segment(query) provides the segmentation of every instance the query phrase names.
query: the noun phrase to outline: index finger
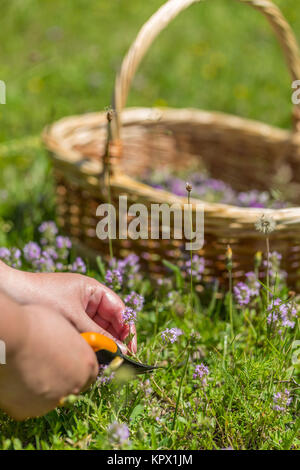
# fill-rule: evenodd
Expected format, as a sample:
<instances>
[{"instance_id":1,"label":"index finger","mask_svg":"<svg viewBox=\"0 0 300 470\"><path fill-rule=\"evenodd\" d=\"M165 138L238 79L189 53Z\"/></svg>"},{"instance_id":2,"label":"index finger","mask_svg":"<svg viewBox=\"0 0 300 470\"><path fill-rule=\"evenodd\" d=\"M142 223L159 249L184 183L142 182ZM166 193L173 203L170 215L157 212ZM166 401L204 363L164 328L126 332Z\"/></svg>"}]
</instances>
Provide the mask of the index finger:
<instances>
[{"instance_id":1,"label":"index finger","mask_svg":"<svg viewBox=\"0 0 300 470\"><path fill-rule=\"evenodd\" d=\"M118 295L112 291L112 290L96 281L98 285L94 285L86 309L87 314L97 323L101 323L100 320L107 321L112 327L112 328L121 341L123 341L127 338L131 331L134 336L129 343L128 348L135 353L137 349L136 330L134 326L129 327L128 325L124 324L123 317L123 313L125 309L125 305Z\"/></svg>"}]
</instances>

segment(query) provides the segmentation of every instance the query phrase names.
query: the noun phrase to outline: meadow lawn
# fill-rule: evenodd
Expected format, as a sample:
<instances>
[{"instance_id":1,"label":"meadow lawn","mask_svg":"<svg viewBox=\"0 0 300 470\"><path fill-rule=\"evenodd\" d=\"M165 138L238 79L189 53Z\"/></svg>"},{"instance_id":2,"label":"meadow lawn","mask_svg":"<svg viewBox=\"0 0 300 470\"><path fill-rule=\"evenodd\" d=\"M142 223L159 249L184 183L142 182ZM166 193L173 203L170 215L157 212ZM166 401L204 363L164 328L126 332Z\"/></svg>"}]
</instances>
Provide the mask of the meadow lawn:
<instances>
[{"instance_id":1,"label":"meadow lawn","mask_svg":"<svg viewBox=\"0 0 300 470\"><path fill-rule=\"evenodd\" d=\"M299 401L295 343L299 329L297 324L282 335L268 321L266 288L262 284L246 305L235 300L233 306L233 329L230 323L230 293L214 284L206 285L200 280L194 279L192 298L188 270L175 271L169 274L170 283L152 284L142 272L136 273L132 285L121 285L118 291L123 298L133 290L145 297L144 309L138 314L139 360L150 363L163 363L168 368L156 371L147 383L143 376L124 385L118 382L99 383L66 407L56 409L44 417L17 423L0 412L0 449L98 449L123 448L132 449L299 449ZM44 126L62 116L102 110L110 103L115 75L123 57L141 26L163 2L159 0L75 0L62 2L58 0L1 0L0 61L0 77L7 85L7 104L0 106L0 246L23 248L30 240L38 240L38 227L44 220L55 220L55 201L50 161L39 137ZM173 22L155 43L137 73L129 99L128 106L149 106L190 107L227 112L286 128L291 126L291 80L279 46L265 18L256 11L235 1L211 0L193 6ZM300 11L296 0L276 0L295 32L300 43ZM119 444L112 438L109 426L114 422L127 424L130 433L129 440ZM288 286L273 279L275 294L284 303L291 300ZM167 328L180 328L183 332L174 343L163 340L161 334ZM104 282L106 266L99 261L99 271L87 269L89 274ZM201 364L209 370L198 373L194 369Z\"/></svg>"}]
</instances>

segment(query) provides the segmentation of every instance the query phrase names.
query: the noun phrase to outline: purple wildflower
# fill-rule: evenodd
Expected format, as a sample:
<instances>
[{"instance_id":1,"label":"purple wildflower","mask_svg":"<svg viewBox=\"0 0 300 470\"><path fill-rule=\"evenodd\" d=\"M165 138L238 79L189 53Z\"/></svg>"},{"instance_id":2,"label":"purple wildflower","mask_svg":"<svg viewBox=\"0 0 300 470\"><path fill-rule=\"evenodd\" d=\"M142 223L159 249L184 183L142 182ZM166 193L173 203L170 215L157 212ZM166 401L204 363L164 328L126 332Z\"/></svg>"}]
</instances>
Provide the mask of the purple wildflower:
<instances>
[{"instance_id":1,"label":"purple wildflower","mask_svg":"<svg viewBox=\"0 0 300 470\"><path fill-rule=\"evenodd\" d=\"M186 270L189 276L192 275L193 279L198 282L201 281L203 272L204 272L205 263L204 258L200 257L197 255L193 255L192 260L187 260L185 263Z\"/></svg>"},{"instance_id":2,"label":"purple wildflower","mask_svg":"<svg viewBox=\"0 0 300 470\"><path fill-rule=\"evenodd\" d=\"M115 290L120 290L122 286L123 282L123 274L121 270L119 269L108 269L106 273L105 280L108 287Z\"/></svg>"},{"instance_id":3,"label":"purple wildflower","mask_svg":"<svg viewBox=\"0 0 300 470\"><path fill-rule=\"evenodd\" d=\"M25 259L30 263L31 263L39 259L41 255L41 249L39 245L37 243L33 242L29 242L24 246L23 251Z\"/></svg>"},{"instance_id":4,"label":"purple wildflower","mask_svg":"<svg viewBox=\"0 0 300 470\"><path fill-rule=\"evenodd\" d=\"M9 249L5 247L0 247L0 259L1 259L10 266L16 268L22 267L21 266L21 252L18 248L12 247L14 248Z\"/></svg>"},{"instance_id":5,"label":"purple wildflower","mask_svg":"<svg viewBox=\"0 0 300 470\"><path fill-rule=\"evenodd\" d=\"M182 180L178 178L173 178L168 181L169 191L178 196L184 196L186 195L185 182Z\"/></svg>"},{"instance_id":6,"label":"purple wildflower","mask_svg":"<svg viewBox=\"0 0 300 470\"><path fill-rule=\"evenodd\" d=\"M48 253L46 254L48 255L54 260L56 260L58 258L58 254L57 253L53 247L47 247L44 249L44 253Z\"/></svg>"},{"instance_id":7,"label":"purple wildflower","mask_svg":"<svg viewBox=\"0 0 300 470\"><path fill-rule=\"evenodd\" d=\"M206 379L209 374L209 368L202 363L201 364L196 366L194 371L193 378L194 379L200 379L202 385L204 388L207 384L207 379Z\"/></svg>"},{"instance_id":8,"label":"purple wildflower","mask_svg":"<svg viewBox=\"0 0 300 470\"><path fill-rule=\"evenodd\" d=\"M139 261L139 257L136 254L132 253L128 255L123 261L125 265L135 266L137 265Z\"/></svg>"},{"instance_id":9,"label":"purple wildflower","mask_svg":"<svg viewBox=\"0 0 300 470\"><path fill-rule=\"evenodd\" d=\"M129 325L133 325L136 321L136 311L129 307L126 307L122 315L122 318L124 323Z\"/></svg>"},{"instance_id":10,"label":"purple wildflower","mask_svg":"<svg viewBox=\"0 0 300 470\"><path fill-rule=\"evenodd\" d=\"M117 423L119 422L115 421L111 424L110 424L108 428L109 440L114 444L120 445L128 441L130 433L128 428L126 424L122 423Z\"/></svg>"},{"instance_id":11,"label":"purple wildflower","mask_svg":"<svg viewBox=\"0 0 300 470\"><path fill-rule=\"evenodd\" d=\"M59 257L62 259L64 259L68 258L69 254L69 250L71 249L72 245L71 240L67 237L61 236L57 236L56 239L56 245L58 252Z\"/></svg>"},{"instance_id":12,"label":"purple wildflower","mask_svg":"<svg viewBox=\"0 0 300 470\"><path fill-rule=\"evenodd\" d=\"M249 304L251 296L251 291L249 287L245 283L241 282L240 282L235 286L234 287L234 294L239 305L241 306L245 306Z\"/></svg>"},{"instance_id":13,"label":"purple wildflower","mask_svg":"<svg viewBox=\"0 0 300 470\"><path fill-rule=\"evenodd\" d=\"M152 394L153 390L151 386L150 380L148 379L146 379L142 384L142 388L144 391L146 396L148 396Z\"/></svg>"},{"instance_id":14,"label":"purple wildflower","mask_svg":"<svg viewBox=\"0 0 300 470\"><path fill-rule=\"evenodd\" d=\"M278 331L279 335L282 335L284 329L291 328L292 330L295 326L295 318L297 317L298 311L293 302L284 302L279 298L272 301L268 308L269 313L267 317L267 322L274 330Z\"/></svg>"},{"instance_id":15,"label":"purple wildflower","mask_svg":"<svg viewBox=\"0 0 300 470\"><path fill-rule=\"evenodd\" d=\"M37 259L32 262L33 265L36 270L42 272L54 272L55 270L55 263L51 256L46 252L42 252L41 256Z\"/></svg>"},{"instance_id":16,"label":"purple wildflower","mask_svg":"<svg viewBox=\"0 0 300 470\"><path fill-rule=\"evenodd\" d=\"M165 306L171 308L174 313L179 316L183 316L186 310L186 305L182 297L182 294L178 291L172 291L168 292L166 300L164 302Z\"/></svg>"},{"instance_id":17,"label":"purple wildflower","mask_svg":"<svg viewBox=\"0 0 300 470\"><path fill-rule=\"evenodd\" d=\"M126 280L130 281L134 279L135 275L139 272L140 266L139 262L139 258L138 256L134 254L129 254L125 259L121 260L119 260L119 268L122 272Z\"/></svg>"},{"instance_id":18,"label":"purple wildflower","mask_svg":"<svg viewBox=\"0 0 300 470\"><path fill-rule=\"evenodd\" d=\"M71 240L67 237L61 236L57 236L56 239L56 245L58 249L63 249L65 248L70 249L72 246Z\"/></svg>"},{"instance_id":19,"label":"purple wildflower","mask_svg":"<svg viewBox=\"0 0 300 470\"><path fill-rule=\"evenodd\" d=\"M144 302L144 297L141 295L133 291L131 293L127 295L124 299L124 302L126 306L131 308L135 310L136 312L140 312L142 310Z\"/></svg>"},{"instance_id":20,"label":"purple wildflower","mask_svg":"<svg viewBox=\"0 0 300 470\"><path fill-rule=\"evenodd\" d=\"M278 288L283 285L283 281L287 278L287 274L284 270L280 269L280 267L282 256L281 254L275 251L270 253L269 258L269 272L270 280L273 286L277 281L278 285ZM263 261L263 265L266 269L267 270L268 263L267 259Z\"/></svg>"},{"instance_id":21,"label":"purple wildflower","mask_svg":"<svg viewBox=\"0 0 300 470\"><path fill-rule=\"evenodd\" d=\"M77 257L71 266L71 269L73 272L82 273L82 274L86 273L86 265L83 260L79 257Z\"/></svg>"},{"instance_id":22,"label":"purple wildflower","mask_svg":"<svg viewBox=\"0 0 300 470\"><path fill-rule=\"evenodd\" d=\"M108 375L106 372L106 370L110 367L107 365L100 365L98 379L98 383L101 385L105 385L109 384L112 381L115 376L115 372L112 372Z\"/></svg>"},{"instance_id":23,"label":"purple wildflower","mask_svg":"<svg viewBox=\"0 0 300 470\"><path fill-rule=\"evenodd\" d=\"M198 172L191 175L185 175L193 188L193 196L209 202L238 205L242 207L265 208L263 207L276 208L285 207L284 203L273 198L270 193L265 191L261 192L257 190L253 190L241 192L237 192L229 185L223 181L213 178L208 177L203 173ZM186 189L185 180L173 173L165 171L159 175L155 172L149 176L146 182L157 188L169 191L178 196L186 196Z\"/></svg>"},{"instance_id":24,"label":"purple wildflower","mask_svg":"<svg viewBox=\"0 0 300 470\"><path fill-rule=\"evenodd\" d=\"M271 278L276 278L276 276L280 276L281 272L280 267L282 256L281 254L275 251L269 254L269 274ZM266 269L268 265L268 260L264 260L263 265Z\"/></svg>"},{"instance_id":25,"label":"purple wildflower","mask_svg":"<svg viewBox=\"0 0 300 470\"><path fill-rule=\"evenodd\" d=\"M290 396L290 392L286 388L284 392L278 392L273 395L273 397L274 407L273 405L274 410L279 411L285 412L292 401L292 399Z\"/></svg>"},{"instance_id":26,"label":"purple wildflower","mask_svg":"<svg viewBox=\"0 0 300 470\"><path fill-rule=\"evenodd\" d=\"M203 180L202 184L199 187L195 186L195 192L201 195L203 199L209 202L218 202L225 203L229 204L234 202L235 197L235 193L231 187L222 181L212 178L208 178Z\"/></svg>"},{"instance_id":27,"label":"purple wildflower","mask_svg":"<svg viewBox=\"0 0 300 470\"><path fill-rule=\"evenodd\" d=\"M164 342L167 343L169 342L173 344L175 342L176 342L178 337L183 334L182 330L175 327L170 329L168 328L161 332L161 337Z\"/></svg>"},{"instance_id":28,"label":"purple wildflower","mask_svg":"<svg viewBox=\"0 0 300 470\"><path fill-rule=\"evenodd\" d=\"M42 245L45 245L54 243L55 237L58 232L58 229L56 225L53 221L44 221L39 227L39 231L42 235L41 242Z\"/></svg>"},{"instance_id":29,"label":"purple wildflower","mask_svg":"<svg viewBox=\"0 0 300 470\"><path fill-rule=\"evenodd\" d=\"M9 262L10 260L11 253L9 249L5 247L0 247L0 259L1 259L6 262Z\"/></svg>"},{"instance_id":30,"label":"purple wildflower","mask_svg":"<svg viewBox=\"0 0 300 470\"><path fill-rule=\"evenodd\" d=\"M260 286L261 286L257 279L255 272L249 272L245 274L246 280L246 282L250 290L250 294L251 296L255 296L259 295Z\"/></svg>"},{"instance_id":31,"label":"purple wildflower","mask_svg":"<svg viewBox=\"0 0 300 470\"><path fill-rule=\"evenodd\" d=\"M59 262L57 263L56 263L55 267L56 271L64 271L65 269L65 265L64 267L63 263Z\"/></svg>"},{"instance_id":32,"label":"purple wildflower","mask_svg":"<svg viewBox=\"0 0 300 470\"><path fill-rule=\"evenodd\" d=\"M9 264L14 268L20 268L22 264L21 259L21 252L17 247L16 249L15 247L11 249L11 255Z\"/></svg>"},{"instance_id":33,"label":"purple wildflower","mask_svg":"<svg viewBox=\"0 0 300 470\"><path fill-rule=\"evenodd\" d=\"M168 290L172 288L172 280L168 278L158 278L157 281L157 285L163 289Z\"/></svg>"},{"instance_id":34,"label":"purple wildflower","mask_svg":"<svg viewBox=\"0 0 300 470\"><path fill-rule=\"evenodd\" d=\"M270 200L270 196L268 192L264 191L265 192L260 192L256 190L252 190L245 192L241 192L237 194L237 205L242 207L263 208L265 208L269 206Z\"/></svg>"},{"instance_id":35,"label":"purple wildflower","mask_svg":"<svg viewBox=\"0 0 300 470\"><path fill-rule=\"evenodd\" d=\"M56 235L58 233L58 229L55 223L56 222L50 221L44 221L39 227L39 232L42 233L51 232L52 235Z\"/></svg>"},{"instance_id":36,"label":"purple wildflower","mask_svg":"<svg viewBox=\"0 0 300 470\"><path fill-rule=\"evenodd\" d=\"M121 260L116 260L114 257L109 263L109 268L106 274L106 282L109 287L113 289L121 289L123 283L129 286L131 285L133 280L138 272L140 267L139 264L139 257L134 254L129 254L126 258Z\"/></svg>"},{"instance_id":37,"label":"purple wildflower","mask_svg":"<svg viewBox=\"0 0 300 470\"><path fill-rule=\"evenodd\" d=\"M167 295L167 299L166 303L168 306L172 306L173 305L180 300L181 296L181 293L177 291L169 291Z\"/></svg>"}]
</instances>

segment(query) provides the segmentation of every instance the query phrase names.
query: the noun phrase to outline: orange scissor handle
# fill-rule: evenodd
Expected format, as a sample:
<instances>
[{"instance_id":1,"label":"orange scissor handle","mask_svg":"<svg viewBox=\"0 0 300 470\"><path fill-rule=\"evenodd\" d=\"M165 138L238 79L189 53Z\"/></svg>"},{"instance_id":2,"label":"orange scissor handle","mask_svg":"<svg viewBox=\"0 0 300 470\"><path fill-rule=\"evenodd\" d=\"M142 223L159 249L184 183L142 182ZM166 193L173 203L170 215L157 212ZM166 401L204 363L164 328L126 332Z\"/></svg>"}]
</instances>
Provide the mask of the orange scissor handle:
<instances>
[{"instance_id":1,"label":"orange scissor handle","mask_svg":"<svg viewBox=\"0 0 300 470\"><path fill-rule=\"evenodd\" d=\"M83 332L85 333L81 333L81 335L85 340L92 348L95 352L99 351L100 350L106 350L111 352L112 353L116 353L118 349L118 347L116 343L111 339L106 336L99 333L91 332Z\"/></svg>"}]
</instances>

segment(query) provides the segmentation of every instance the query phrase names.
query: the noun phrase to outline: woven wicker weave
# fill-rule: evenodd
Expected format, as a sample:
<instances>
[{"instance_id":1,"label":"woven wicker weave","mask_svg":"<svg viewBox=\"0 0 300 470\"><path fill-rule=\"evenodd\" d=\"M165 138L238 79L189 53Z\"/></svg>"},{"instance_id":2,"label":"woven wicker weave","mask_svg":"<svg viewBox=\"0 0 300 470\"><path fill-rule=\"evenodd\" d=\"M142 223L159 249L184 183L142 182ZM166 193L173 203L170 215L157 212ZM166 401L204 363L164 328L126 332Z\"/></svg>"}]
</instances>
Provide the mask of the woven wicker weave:
<instances>
[{"instance_id":1,"label":"woven wicker weave","mask_svg":"<svg viewBox=\"0 0 300 470\"><path fill-rule=\"evenodd\" d=\"M294 204L300 203L300 135L297 131L300 113L300 108L294 108L294 132L283 130L258 122L220 113L199 111L194 109L182 109L124 108L132 80L139 64L154 40L173 18L186 8L200 0L169 0L149 20L142 28L125 58L116 80L114 102L116 112L112 121L109 148L110 160L104 158L107 139L106 112L63 118L44 131L44 139L54 160L54 171L57 183L57 202L59 223L87 255L108 254L108 243L96 238L96 226L100 219L96 217L96 210L99 204L107 200L107 178L102 177L110 172L111 197L116 203L120 194L128 196L128 204L139 202L148 206L152 203L187 203L186 198L181 198L138 182L137 178L147 169L160 168L166 165L184 168L198 160L204 163L211 175L228 183L236 190L267 189L280 182L281 175L290 173L290 187ZM250 209L221 204L205 203L205 244L200 253L206 257L206 278L217 276L221 278L225 276L224 256L227 244L231 245L234 256L234 273L237 278L253 268L253 258L256 251L265 249L265 237L254 229L254 223L262 213L272 214L277 223L277 230L270 236L271 249L283 253L284 267L288 272L291 285L295 286L300 280L300 208L274 210ZM280 43L293 81L300 78L300 66L299 53L295 38L288 24L277 7L270 0L237 0L261 11L269 21ZM152 272L158 272L161 268L161 259L182 259L181 242L177 240L129 240L113 241L114 255L122 257L132 251L140 255ZM191 199L194 204L200 201Z\"/></svg>"}]
</instances>

